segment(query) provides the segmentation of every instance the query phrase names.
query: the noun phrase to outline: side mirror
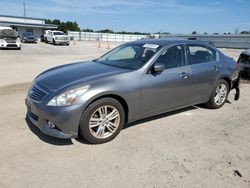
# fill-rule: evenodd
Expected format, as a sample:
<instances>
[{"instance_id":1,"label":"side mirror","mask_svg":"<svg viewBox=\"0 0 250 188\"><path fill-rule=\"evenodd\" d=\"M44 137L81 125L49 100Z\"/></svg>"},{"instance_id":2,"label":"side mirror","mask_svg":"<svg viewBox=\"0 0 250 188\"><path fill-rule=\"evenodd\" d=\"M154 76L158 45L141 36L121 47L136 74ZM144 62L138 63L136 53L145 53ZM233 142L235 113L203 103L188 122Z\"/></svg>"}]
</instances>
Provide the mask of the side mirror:
<instances>
[{"instance_id":1,"label":"side mirror","mask_svg":"<svg viewBox=\"0 0 250 188\"><path fill-rule=\"evenodd\" d=\"M165 65L160 63L157 63L153 65L152 71L155 73L159 73L165 70Z\"/></svg>"}]
</instances>

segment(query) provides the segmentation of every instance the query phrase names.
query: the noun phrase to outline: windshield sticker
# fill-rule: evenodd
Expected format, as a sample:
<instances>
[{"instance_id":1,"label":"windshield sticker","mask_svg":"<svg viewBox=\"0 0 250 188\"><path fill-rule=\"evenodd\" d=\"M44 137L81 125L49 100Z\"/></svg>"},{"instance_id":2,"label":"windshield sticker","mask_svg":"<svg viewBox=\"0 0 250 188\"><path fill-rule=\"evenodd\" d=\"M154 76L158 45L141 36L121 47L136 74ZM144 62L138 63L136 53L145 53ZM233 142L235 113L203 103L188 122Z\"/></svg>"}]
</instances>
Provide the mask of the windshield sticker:
<instances>
[{"instance_id":1,"label":"windshield sticker","mask_svg":"<svg viewBox=\"0 0 250 188\"><path fill-rule=\"evenodd\" d=\"M146 44L142 47L146 48L157 49L159 46L160 45L152 44Z\"/></svg>"}]
</instances>

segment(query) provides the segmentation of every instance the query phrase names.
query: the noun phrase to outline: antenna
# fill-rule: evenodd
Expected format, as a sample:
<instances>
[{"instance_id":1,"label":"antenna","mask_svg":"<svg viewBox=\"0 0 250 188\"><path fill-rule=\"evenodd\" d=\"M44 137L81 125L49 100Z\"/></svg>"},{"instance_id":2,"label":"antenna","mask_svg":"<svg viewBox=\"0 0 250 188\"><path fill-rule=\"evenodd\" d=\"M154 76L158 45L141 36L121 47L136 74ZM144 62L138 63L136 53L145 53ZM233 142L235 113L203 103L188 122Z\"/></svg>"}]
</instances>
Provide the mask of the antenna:
<instances>
[{"instance_id":1,"label":"antenna","mask_svg":"<svg viewBox=\"0 0 250 188\"><path fill-rule=\"evenodd\" d=\"M26 17L26 10L25 1L23 1L23 5L24 17Z\"/></svg>"}]
</instances>

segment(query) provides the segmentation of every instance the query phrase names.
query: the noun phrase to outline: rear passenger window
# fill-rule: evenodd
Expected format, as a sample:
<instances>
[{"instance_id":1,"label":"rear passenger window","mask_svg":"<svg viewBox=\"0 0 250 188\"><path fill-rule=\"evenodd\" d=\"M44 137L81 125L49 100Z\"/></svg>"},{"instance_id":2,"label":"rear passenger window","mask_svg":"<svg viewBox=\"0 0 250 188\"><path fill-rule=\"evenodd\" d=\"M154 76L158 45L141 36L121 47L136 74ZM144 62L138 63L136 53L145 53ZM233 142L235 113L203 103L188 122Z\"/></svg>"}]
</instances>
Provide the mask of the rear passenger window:
<instances>
[{"instance_id":1,"label":"rear passenger window","mask_svg":"<svg viewBox=\"0 0 250 188\"><path fill-rule=\"evenodd\" d=\"M190 65L202 63L209 62L217 61L217 52L214 50L210 48L200 45L188 45L187 50L188 64Z\"/></svg>"}]
</instances>

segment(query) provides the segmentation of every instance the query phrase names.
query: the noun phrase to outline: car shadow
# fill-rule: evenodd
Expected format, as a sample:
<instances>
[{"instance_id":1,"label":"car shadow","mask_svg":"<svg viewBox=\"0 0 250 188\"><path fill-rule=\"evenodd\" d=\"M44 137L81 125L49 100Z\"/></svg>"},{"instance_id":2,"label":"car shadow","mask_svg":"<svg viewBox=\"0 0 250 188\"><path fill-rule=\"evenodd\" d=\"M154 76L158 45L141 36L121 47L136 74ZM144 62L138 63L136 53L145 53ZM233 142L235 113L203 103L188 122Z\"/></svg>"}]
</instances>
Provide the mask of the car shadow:
<instances>
[{"instance_id":1,"label":"car shadow","mask_svg":"<svg viewBox=\"0 0 250 188\"><path fill-rule=\"evenodd\" d=\"M62 139L51 137L42 133L35 125L33 125L31 121L26 117L25 120L30 130L41 140L49 144L60 146L67 145L72 145L73 143L71 139Z\"/></svg>"},{"instance_id":2,"label":"car shadow","mask_svg":"<svg viewBox=\"0 0 250 188\"><path fill-rule=\"evenodd\" d=\"M127 124L122 128L125 129L141 124L156 120L157 119L159 119L169 117L173 115L174 115L184 112L194 110L201 108L208 108L204 105L195 105L197 106L192 106L184 108L169 112L157 115L142 119L143 120L140 120Z\"/></svg>"}]
</instances>

